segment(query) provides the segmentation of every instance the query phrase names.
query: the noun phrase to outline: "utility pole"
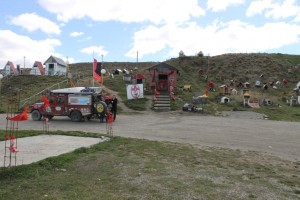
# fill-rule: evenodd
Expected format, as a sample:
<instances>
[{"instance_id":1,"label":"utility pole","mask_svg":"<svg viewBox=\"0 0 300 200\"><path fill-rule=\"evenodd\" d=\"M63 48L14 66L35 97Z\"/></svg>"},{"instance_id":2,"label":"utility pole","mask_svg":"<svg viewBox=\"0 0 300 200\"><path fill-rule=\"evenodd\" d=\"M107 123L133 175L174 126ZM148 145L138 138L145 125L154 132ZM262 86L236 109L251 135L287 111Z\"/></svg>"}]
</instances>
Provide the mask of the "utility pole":
<instances>
[{"instance_id":1,"label":"utility pole","mask_svg":"<svg viewBox=\"0 0 300 200\"><path fill-rule=\"evenodd\" d=\"M102 58L101 65L101 73L100 71L102 80L101 85L103 89L104 80L104 77L106 73L106 70L102 67L104 67L103 64L103 54L101 54L101 60Z\"/></svg>"},{"instance_id":2,"label":"utility pole","mask_svg":"<svg viewBox=\"0 0 300 200\"><path fill-rule=\"evenodd\" d=\"M2 91L1 90L2 84L2 80L3 76L4 75L0 74L0 96ZM2 99L1 101L1 106L2 104Z\"/></svg>"},{"instance_id":3,"label":"utility pole","mask_svg":"<svg viewBox=\"0 0 300 200\"><path fill-rule=\"evenodd\" d=\"M137 59L136 66L136 70L138 70L138 50L137 52Z\"/></svg>"},{"instance_id":4,"label":"utility pole","mask_svg":"<svg viewBox=\"0 0 300 200\"><path fill-rule=\"evenodd\" d=\"M25 69L25 61L26 57L24 55L24 62L23 69ZM22 71L20 68L20 75Z\"/></svg>"},{"instance_id":5,"label":"utility pole","mask_svg":"<svg viewBox=\"0 0 300 200\"><path fill-rule=\"evenodd\" d=\"M24 61L23 68L25 68L25 61L26 57L24 55Z\"/></svg>"}]
</instances>

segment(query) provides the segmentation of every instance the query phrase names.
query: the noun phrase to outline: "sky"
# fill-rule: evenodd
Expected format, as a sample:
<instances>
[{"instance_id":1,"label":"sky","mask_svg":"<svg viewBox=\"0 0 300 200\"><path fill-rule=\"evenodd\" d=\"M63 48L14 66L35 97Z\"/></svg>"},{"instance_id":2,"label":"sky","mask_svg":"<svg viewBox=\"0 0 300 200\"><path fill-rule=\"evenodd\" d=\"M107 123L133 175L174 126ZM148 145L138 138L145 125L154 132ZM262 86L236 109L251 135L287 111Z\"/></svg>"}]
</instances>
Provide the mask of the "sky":
<instances>
[{"instance_id":1,"label":"sky","mask_svg":"<svg viewBox=\"0 0 300 200\"><path fill-rule=\"evenodd\" d=\"M12 61L15 65L19 64L23 67L30 68L35 61L45 62L51 55L56 56L70 63L91 62L95 59L105 62L162 62L171 58L178 57L180 50L189 57L195 55L201 51L204 55L212 56L230 53L276 53L300 55L300 0L0 0L0 69L4 68L7 61Z\"/></svg>"}]
</instances>

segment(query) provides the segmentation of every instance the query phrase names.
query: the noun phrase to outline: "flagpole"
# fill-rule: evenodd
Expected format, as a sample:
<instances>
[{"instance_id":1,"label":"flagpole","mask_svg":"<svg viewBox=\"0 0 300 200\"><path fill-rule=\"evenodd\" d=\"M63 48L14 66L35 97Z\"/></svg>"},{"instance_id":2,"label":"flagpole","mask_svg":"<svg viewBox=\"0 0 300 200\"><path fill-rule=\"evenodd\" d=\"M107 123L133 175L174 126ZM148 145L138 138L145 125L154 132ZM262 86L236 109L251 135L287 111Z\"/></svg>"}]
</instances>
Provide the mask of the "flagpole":
<instances>
[{"instance_id":1,"label":"flagpole","mask_svg":"<svg viewBox=\"0 0 300 200\"><path fill-rule=\"evenodd\" d=\"M100 74L102 72L103 64L103 53L101 56L102 60L101 67L101 71ZM101 83L102 87L103 89L104 78L104 74L102 74L102 85Z\"/></svg>"},{"instance_id":2,"label":"flagpole","mask_svg":"<svg viewBox=\"0 0 300 200\"><path fill-rule=\"evenodd\" d=\"M94 70L95 72L94 67L94 58L95 60L94 55L94 50L93 52L93 56L92 69L93 70L92 77L93 83L92 81L93 84L93 88L94 86L94 72L95 74Z\"/></svg>"}]
</instances>

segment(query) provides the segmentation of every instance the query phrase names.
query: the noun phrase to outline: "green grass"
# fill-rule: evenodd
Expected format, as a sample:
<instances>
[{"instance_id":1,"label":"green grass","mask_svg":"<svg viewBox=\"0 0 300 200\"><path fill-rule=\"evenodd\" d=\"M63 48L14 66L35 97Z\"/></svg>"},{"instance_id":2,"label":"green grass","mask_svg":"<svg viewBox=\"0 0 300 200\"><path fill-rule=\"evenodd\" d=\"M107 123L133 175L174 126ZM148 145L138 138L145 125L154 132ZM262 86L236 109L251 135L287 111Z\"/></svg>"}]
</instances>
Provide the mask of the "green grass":
<instances>
[{"instance_id":1,"label":"green grass","mask_svg":"<svg viewBox=\"0 0 300 200\"><path fill-rule=\"evenodd\" d=\"M63 81L67 79L65 77L51 76L31 76L27 75L29 76L16 76L12 77L9 79L3 79L1 84L0 107L0 113L6 112L7 111L7 107L8 97L14 97L17 101L21 101L38 93L45 89L50 87L53 85ZM58 85L51 89L56 89L61 88L70 87L69 83L65 83ZM41 102L41 98L42 94L36 97L36 98L26 104L29 105L35 102Z\"/></svg>"},{"instance_id":2,"label":"green grass","mask_svg":"<svg viewBox=\"0 0 300 200\"><path fill-rule=\"evenodd\" d=\"M257 199L299 199L300 183L299 175L300 171L300 163L281 160L275 157L263 155L253 151L245 152L219 148L196 148L190 145L115 137L111 141L97 144L89 148L80 148L73 152L50 158L28 165L0 169L0 199L7 199L140 199ZM88 133L72 132L53 132L51 133L83 136ZM29 133L20 131L20 135Z\"/></svg>"}]
</instances>

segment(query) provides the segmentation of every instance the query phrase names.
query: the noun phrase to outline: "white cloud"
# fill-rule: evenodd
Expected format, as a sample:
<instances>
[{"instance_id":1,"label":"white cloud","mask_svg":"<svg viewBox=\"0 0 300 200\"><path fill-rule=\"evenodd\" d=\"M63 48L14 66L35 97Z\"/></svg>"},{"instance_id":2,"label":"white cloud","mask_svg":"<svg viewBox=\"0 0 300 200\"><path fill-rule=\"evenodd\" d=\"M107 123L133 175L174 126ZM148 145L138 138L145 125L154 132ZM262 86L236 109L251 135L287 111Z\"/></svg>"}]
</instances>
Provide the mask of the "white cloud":
<instances>
[{"instance_id":1,"label":"white cloud","mask_svg":"<svg viewBox=\"0 0 300 200\"><path fill-rule=\"evenodd\" d=\"M20 26L30 32L37 31L35 30L40 30L48 34L60 34L61 31L58 25L46 18L41 17L34 13L24 13L26 14L22 14L16 17L12 17L11 19L11 23L14 25Z\"/></svg>"},{"instance_id":2,"label":"white cloud","mask_svg":"<svg viewBox=\"0 0 300 200\"><path fill-rule=\"evenodd\" d=\"M300 22L300 14L298 14L294 20L296 22Z\"/></svg>"},{"instance_id":3,"label":"white cloud","mask_svg":"<svg viewBox=\"0 0 300 200\"><path fill-rule=\"evenodd\" d=\"M286 0L281 4L274 4L272 10L266 12L266 17L269 17L277 19L281 19L295 16L300 15L300 6L297 6L295 0Z\"/></svg>"},{"instance_id":4,"label":"white cloud","mask_svg":"<svg viewBox=\"0 0 300 200\"><path fill-rule=\"evenodd\" d=\"M259 27L236 20L225 23L215 22L211 25L202 28L195 23L190 23L183 26L167 25L159 27L149 26L135 33L133 47L125 55L134 59L136 55L136 51L139 51L139 57L142 58L144 56L168 49L169 51L169 56L178 56L179 51L183 50L186 55L194 55L200 51L213 55L217 55L225 53L252 52L264 52L269 50L279 48L291 44L299 43L300 33L300 26L292 25L284 23L269 23Z\"/></svg>"},{"instance_id":5,"label":"white cloud","mask_svg":"<svg viewBox=\"0 0 300 200\"><path fill-rule=\"evenodd\" d=\"M100 46L89 46L91 47L82 48L84 49L80 50L80 52L91 55L94 55L95 58L100 57L102 57L102 55L105 56L108 54L108 51L104 50L104 47Z\"/></svg>"},{"instance_id":6,"label":"white cloud","mask_svg":"<svg viewBox=\"0 0 300 200\"><path fill-rule=\"evenodd\" d=\"M273 7L272 0L255 0L257 1L252 1L246 12L246 15L250 17L258 14L262 14L265 10L271 9Z\"/></svg>"},{"instance_id":7,"label":"white cloud","mask_svg":"<svg viewBox=\"0 0 300 200\"><path fill-rule=\"evenodd\" d=\"M74 37L78 37L84 34L83 32L73 32L69 34L71 35L69 36Z\"/></svg>"},{"instance_id":8,"label":"white cloud","mask_svg":"<svg viewBox=\"0 0 300 200\"><path fill-rule=\"evenodd\" d=\"M264 14L264 16L268 18L272 18L277 20L280 19L284 19L290 17L294 17L294 21L299 21L300 17L300 6L298 6L296 0L286 0L281 3L279 2L274 2L271 0L261 0L259 1L253 1L248 8L246 14L248 16L253 16L257 14Z\"/></svg>"},{"instance_id":9,"label":"white cloud","mask_svg":"<svg viewBox=\"0 0 300 200\"><path fill-rule=\"evenodd\" d=\"M78 0L39 0L39 4L49 12L56 14L58 20L66 22L75 19L80 19L86 17L88 17L96 21L106 21L113 20L127 23L148 21L156 24L167 23L174 23L187 21L192 17L198 17L204 15L205 11L198 5L198 0L157 0L145 1L147 0L109 0L111 1L103 0L84 0L86 1Z\"/></svg>"},{"instance_id":10,"label":"white cloud","mask_svg":"<svg viewBox=\"0 0 300 200\"><path fill-rule=\"evenodd\" d=\"M31 67L35 61L39 61L43 62L51 55L55 55L59 57L62 56L54 52L54 47L61 45L60 41L56 39L34 40L26 36L19 35L9 30L0 30L0 66L2 69L9 59L16 64L20 64L23 68L24 57L25 55L26 67Z\"/></svg>"},{"instance_id":11,"label":"white cloud","mask_svg":"<svg viewBox=\"0 0 300 200\"><path fill-rule=\"evenodd\" d=\"M221 11L225 11L228 7L233 6L240 5L238 4L242 4L246 1L242 0L207 0L207 9L210 9L215 12Z\"/></svg>"}]
</instances>

